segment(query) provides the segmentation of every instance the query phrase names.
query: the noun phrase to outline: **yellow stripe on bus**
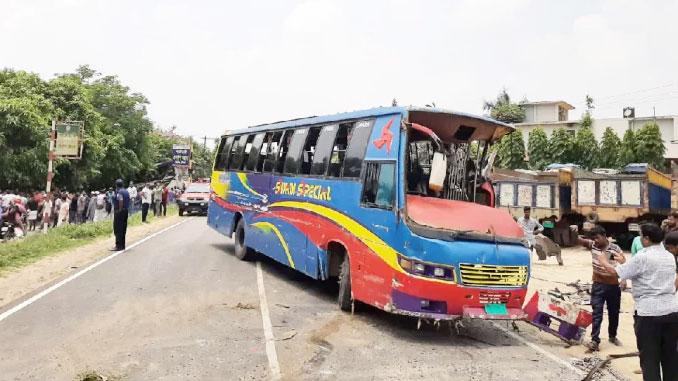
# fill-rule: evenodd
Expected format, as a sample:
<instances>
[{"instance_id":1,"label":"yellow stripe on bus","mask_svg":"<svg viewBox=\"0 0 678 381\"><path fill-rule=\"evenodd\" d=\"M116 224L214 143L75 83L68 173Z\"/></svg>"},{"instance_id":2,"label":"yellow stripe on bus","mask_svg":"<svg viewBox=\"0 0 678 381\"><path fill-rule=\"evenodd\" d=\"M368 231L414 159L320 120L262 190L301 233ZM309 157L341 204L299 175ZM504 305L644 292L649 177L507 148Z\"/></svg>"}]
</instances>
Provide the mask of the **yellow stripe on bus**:
<instances>
[{"instance_id":1,"label":"yellow stripe on bus","mask_svg":"<svg viewBox=\"0 0 678 381\"><path fill-rule=\"evenodd\" d=\"M263 197L263 196L250 187L249 183L248 182L246 173L236 173L237 176L244 188L250 192L251 193L259 197Z\"/></svg>"},{"instance_id":2,"label":"yellow stripe on bus","mask_svg":"<svg viewBox=\"0 0 678 381\"><path fill-rule=\"evenodd\" d=\"M398 263L398 253L379 237L351 218L339 212L321 205L303 202L289 201L282 201L271 204L270 207L285 207L306 210L315 213L335 222L358 238L374 252L378 255L392 268L400 272L404 272Z\"/></svg>"},{"instance_id":3,"label":"yellow stripe on bus","mask_svg":"<svg viewBox=\"0 0 678 381\"><path fill-rule=\"evenodd\" d=\"M289 262L290 267L295 268L295 265L287 244L284 238L279 230L276 226L269 222L256 222L251 225L258 228L265 232L272 232L276 235L280 242L286 255Z\"/></svg>"}]
</instances>

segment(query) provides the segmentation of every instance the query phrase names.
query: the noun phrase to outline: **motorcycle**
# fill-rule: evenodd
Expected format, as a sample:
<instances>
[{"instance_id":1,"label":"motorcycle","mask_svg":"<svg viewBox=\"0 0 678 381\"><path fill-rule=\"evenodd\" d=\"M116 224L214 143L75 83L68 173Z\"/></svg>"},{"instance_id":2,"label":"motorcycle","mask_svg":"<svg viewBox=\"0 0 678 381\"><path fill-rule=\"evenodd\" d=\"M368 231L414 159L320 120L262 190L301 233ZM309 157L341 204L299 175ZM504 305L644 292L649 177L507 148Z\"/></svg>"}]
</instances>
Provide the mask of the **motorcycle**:
<instances>
[{"instance_id":1,"label":"motorcycle","mask_svg":"<svg viewBox=\"0 0 678 381\"><path fill-rule=\"evenodd\" d=\"M14 225L8 222L3 222L0 226L0 239L2 242L6 242L16 237Z\"/></svg>"}]
</instances>

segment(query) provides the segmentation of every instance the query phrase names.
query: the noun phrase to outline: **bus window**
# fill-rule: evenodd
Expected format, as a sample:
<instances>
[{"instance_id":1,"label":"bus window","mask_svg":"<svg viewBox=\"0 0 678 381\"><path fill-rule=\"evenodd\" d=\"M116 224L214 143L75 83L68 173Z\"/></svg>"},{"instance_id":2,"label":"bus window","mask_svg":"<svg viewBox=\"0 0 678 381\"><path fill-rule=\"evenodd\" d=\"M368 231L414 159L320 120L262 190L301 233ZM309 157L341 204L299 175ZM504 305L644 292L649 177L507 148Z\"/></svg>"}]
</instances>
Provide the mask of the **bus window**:
<instances>
[{"instance_id":1,"label":"bus window","mask_svg":"<svg viewBox=\"0 0 678 381\"><path fill-rule=\"evenodd\" d=\"M321 127L314 127L309 129L308 137L307 138L302 152L301 163L301 169L300 174L306 174L306 175L311 173L311 164L313 163L315 154L316 153L317 143L321 131Z\"/></svg>"},{"instance_id":2,"label":"bus window","mask_svg":"<svg viewBox=\"0 0 678 381\"><path fill-rule=\"evenodd\" d=\"M242 136L236 137L231 147L231 150L229 155L228 166L229 169L237 169L239 165L237 156L240 151L240 146L242 145L244 149L244 142L247 136Z\"/></svg>"},{"instance_id":3,"label":"bus window","mask_svg":"<svg viewBox=\"0 0 678 381\"><path fill-rule=\"evenodd\" d=\"M312 164L310 174L315 175L325 175L327 170L330 157L339 125L330 125L324 127L321 132L316 145L315 153Z\"/></svg>"},{"instance_id":4,"label":"bus window","mask_svg":"<svg viewBox=\"0 0 678 381\"><path fill-rule=\"evenodd\" d=\"M297 174L301 166L301 155L304 144L309 131L308 127L300 129L294 130L286 157L284 167L284 174Z\"/></svg>"},{"instance_id":5,"label":"bus window","mask_svg":"<svg viewBox=\"0 0 678 381\"><path fill-rule=\"evenodd\" d=\"M252 146L247 156L247 160L245 169L252 171L256 169L258 159L259 161L260 150L263 143L265 133L261 133L257 134L254 138L252 142Z\"/></svg>"},{"instance_id":6,"label":"bus window","mask_svg":"<svg viewBox=\"0 0 678 381\"><path fill-rule=\"evenodd\" d=\"M267 146L267 150L266 157L263 164L262 172L272 172L275 168L276 159L278 154L279 146L283 133L281 132L274 133L268 133L271 134L270 139L266 139L270 142Z\"/></svg>"},{"instance_id":7,"label":"bus window","mask_svg":"<svg viewBox=\"0 0 678 381\"><path fill-rule=\"evenodd\" d=\"M340 177L343 163L348 142L348 137L351 133L353 127L353 123L344 123L339 125L333 147L328 170L328 176L336 177Z\"/></svg>"},{"instance_id":8,"label":"bus window","mask_svg":"<svg viewBox=\"0 0 678 381\"><path fill-rule=\"evenodd\" d=\"M260 150L259 155L256 166L254 170L256 172L263 172L264 167L271 144L271 141L274 134L272 132L268 132L265 136Z\"/></svg>"},{"instance_id":9,"label":"bus window","mask_svg":"<svg viewBox=\"0 0 678 381\"><path fill-rule=\"evenodd\" d=\"M361 201L362 205L368 207L373 207L385 209L393 209L395 185L395 163L367 163L363 183L363 191Z\"/></svg>"},{"instance_id":10,"label":"bus window","mask_svg":"<svg viewBox=\"0 0 678 381\"><path fill-rule=\"evenodd\" d=\"M349 144L346 152L346 156L344 160L344 164L342 177L355 178L359 177L362 165L374 122L374 120L365 120L356 122L348 137Z\"/></svg>"},{"instance_id":11,"label":"bus window","mask_svg":"<svg viewBox=\"0 0 678 381\"><path fill-rule=\"evenodd\" d=\"M234 139L231 135L230 137L223 139L219 148L215 162L214 169L216 171L224 171L227 167L227 161L229 152Z\"/></svg>"},{"instance_id":12,"label":"bus window","mask_svg":"<svg viewBox=\"0 0 678 381\"><path fill-rule=\"evenodd\" d=\"M275 172L282 173L284 168L287 154L289 150L290 145L290 141L295 130L288 130L284 132L284 133L279 143L278 150L276 154Z\"/></svg>"}]
</instances>

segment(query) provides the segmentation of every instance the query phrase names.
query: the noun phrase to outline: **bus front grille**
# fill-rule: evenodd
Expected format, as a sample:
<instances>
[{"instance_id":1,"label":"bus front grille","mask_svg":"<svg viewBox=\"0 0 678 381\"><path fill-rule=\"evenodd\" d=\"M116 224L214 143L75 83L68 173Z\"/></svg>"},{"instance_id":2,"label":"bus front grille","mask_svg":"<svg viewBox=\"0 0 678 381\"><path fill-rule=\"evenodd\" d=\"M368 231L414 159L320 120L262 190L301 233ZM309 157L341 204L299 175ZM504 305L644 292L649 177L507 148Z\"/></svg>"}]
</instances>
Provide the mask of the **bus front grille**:
<instances>
[{"instance_id":1,"label":"bus front grille","mask_svg":"<svg viewBox=\"0 0 678 381\"><path fill-rule=\"evenodd\" d=\"M527 284L528 276L528 270L527 266L501 266L473 264L459 264L462 284L468 286L482 286L505 287L510 287L523 286Z\"/></svg>"}]
</instances>

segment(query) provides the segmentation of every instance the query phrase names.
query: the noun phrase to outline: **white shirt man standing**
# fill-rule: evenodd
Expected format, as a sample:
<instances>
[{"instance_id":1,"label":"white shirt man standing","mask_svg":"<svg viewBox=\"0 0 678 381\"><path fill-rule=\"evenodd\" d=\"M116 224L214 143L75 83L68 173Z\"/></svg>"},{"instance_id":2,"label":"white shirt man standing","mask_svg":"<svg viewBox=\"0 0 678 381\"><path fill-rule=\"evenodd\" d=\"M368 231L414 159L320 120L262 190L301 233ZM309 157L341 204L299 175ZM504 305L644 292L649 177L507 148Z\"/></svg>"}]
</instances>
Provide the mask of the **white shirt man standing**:
<instances>
[{"instance_id":1,"label":"white shirt man standing","mask_svg":"<svg viewBox=\"0 0 678 381\"><path fill-rule=\"evenodd\" d=\"M142 204L142 222L145 223L147 222L147 218L148 212L152 199L152 192L148 185L146 183L140 193Z\"/></svg>"},{"instance_id":2,"label":"white shirt man standing","mask_svg":"<svg viewBox=\"0 0 678 381\"><path fill-rule=\"evenodd\" d=\"M535 219L531 217L531 207L524 207L524 216L519 218L517 222L522 228L524 232L526 238L530 246L530 248L534 247L535 241L535 234L541 233L544 229L542 225Z\"/></svg>"}]
</instances>

